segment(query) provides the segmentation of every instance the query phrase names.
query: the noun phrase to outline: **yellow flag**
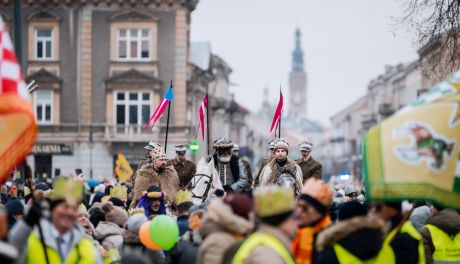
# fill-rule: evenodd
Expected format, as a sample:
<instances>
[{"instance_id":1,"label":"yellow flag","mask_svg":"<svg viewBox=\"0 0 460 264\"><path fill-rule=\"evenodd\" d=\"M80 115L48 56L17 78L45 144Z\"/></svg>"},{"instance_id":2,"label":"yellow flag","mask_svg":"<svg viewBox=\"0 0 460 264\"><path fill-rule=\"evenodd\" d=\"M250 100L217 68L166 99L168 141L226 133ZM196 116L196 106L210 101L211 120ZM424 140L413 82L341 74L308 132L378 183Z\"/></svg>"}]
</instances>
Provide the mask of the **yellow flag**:
<instances>
[{"instance_id":1,"label":"yellow flag","mask_svg":"<svg viewBox=\"0 0 460 264\"><path fill-rule=\"evenodd\" d=\"M125 157L122 153L118 153L117 159L116 162L115 172L118 177L121 183L129 180L132 176L133 175L133 171L131 167Z\"/></svg>"}]
</instances>

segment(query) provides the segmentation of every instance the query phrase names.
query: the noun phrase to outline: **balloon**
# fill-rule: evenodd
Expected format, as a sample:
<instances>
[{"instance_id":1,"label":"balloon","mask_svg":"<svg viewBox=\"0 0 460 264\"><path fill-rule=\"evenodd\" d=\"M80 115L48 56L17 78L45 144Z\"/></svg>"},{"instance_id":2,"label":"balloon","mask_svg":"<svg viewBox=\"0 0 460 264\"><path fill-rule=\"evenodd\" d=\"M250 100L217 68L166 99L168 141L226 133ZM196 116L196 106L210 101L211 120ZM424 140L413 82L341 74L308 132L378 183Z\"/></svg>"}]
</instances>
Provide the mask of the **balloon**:
<instances>
[{"instance_id":1,"label":"balloon","mask_svg":"<svg viewBox=\"0 0 460 264\"><path fill-rule=\"evenodd\" d=\"M150 224L150 234L152 239L155 244L164 249L168 250L172 249L175 245L179 236L179 230L176 221L170 217L165 215L159 215L152 220Z\"/></svg>"},{"instance_id":2,"label":"balloon","mask_svg":"<svg viewBox=\"0 0 460 264\"><path fill-rule=\"evenodd\" d=\"M162 250L162 249L153 242L150 236L149 228L150 224L150 221L148 221L143 224L142 225L139 230L139 237L142 244L146 247L152 250L157 250L155 251Z\"/></svg>"}]
</instances>

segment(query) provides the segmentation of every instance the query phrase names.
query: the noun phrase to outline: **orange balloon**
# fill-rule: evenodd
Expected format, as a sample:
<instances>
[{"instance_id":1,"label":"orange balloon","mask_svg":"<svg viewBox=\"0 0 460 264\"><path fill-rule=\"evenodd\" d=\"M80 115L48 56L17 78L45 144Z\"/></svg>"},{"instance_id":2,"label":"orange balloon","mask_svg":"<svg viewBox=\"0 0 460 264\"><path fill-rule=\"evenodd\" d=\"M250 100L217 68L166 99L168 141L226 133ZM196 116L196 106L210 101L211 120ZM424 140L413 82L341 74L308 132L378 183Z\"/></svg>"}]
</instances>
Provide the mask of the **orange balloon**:
<instances>
[{"instance_id":1,"label":"orange balloon","mask_svg":"<svg viewBox=\"0 0 460 264\"><path fill-rule=\"evenodd\" d=\"M163 249L156 245L153 241L150 236L149 228L150 224L150 221L148 221L143 224L142 225L139 230L139 238L142 244L146 247L152 250L160 251L163 250Z\"/></svg>"}]
</instances>

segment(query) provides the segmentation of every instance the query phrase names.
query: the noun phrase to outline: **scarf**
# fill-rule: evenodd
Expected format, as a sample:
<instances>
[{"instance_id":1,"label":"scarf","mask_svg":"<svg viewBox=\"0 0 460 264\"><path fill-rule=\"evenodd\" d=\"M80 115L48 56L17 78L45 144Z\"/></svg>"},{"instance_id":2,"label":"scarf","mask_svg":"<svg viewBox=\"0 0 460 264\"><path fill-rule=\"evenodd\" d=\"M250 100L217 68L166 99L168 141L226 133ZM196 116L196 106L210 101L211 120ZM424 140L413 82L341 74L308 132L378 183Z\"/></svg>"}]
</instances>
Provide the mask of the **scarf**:
<instances>
[{"instance_id":1,"label":"scarf","mask_svg":"<svg viewBox=\"0 0 460 264\"><path fill-rule=\"evenodd\" d=\"M299 228L298 232L292 244L292 251L295 258L295 262L298 264L308 264L312 263L312 260L314 248L314 243L315 235L324 229L328 227L331 223L330 217L331 216L327 215L321 219L316 225Z\"/></svg>"}]
</instances>

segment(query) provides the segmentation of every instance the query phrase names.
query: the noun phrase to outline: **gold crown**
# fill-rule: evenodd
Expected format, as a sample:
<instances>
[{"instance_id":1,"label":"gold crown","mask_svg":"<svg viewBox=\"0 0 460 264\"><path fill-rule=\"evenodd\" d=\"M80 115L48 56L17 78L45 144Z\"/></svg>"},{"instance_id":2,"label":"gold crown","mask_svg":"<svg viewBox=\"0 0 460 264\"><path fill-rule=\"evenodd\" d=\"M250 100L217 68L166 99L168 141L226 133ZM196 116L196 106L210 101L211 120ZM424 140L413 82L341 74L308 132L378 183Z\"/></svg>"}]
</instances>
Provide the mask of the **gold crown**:
<instances>
[{"instance_id":1,"label":"gold crown","mask_svg":"<svg viewBox=\"0 0 460 264\"><path fill-rule=\"evenodd\" d=\"M126 201L127 199L127 188L123 186L114 186L110 191L110 196L113 197L118 198L123 201Z\"/></svg>"},{"instance_id":2,"label":"gold crown","mask_svg":"<svg viewBox=\"0 0 460 264\"><path fill-rule=\"evenodd\" d=\"M55 182L53 191L49 193L48 197L52 200L64 200L70 204L74 205L78 205L81 201L83 196L83 183L79 182L72 179L67 179L60 177Z\"/></svg>"},{"instance_id":3,"label":"gold crown","mask_svg":"<svg viewBox=\"0 0 460 264\"><path fill-rule=\"evenodd\" d=\"M254 190L254 195L256 211L258 216L263 217L273 216L289 212L294 210L295 205L294 194L293 190L289 187L268 186L266 187L260 187Z\"/></svg>"},{"instance_id":4,"label":"gold crown","mask_svg":"<svg viewBox=\"0 0 460 264\"><path fill-rule=\"evenodd\" d=\"M175 198L176 205L178 205L187 202L192 202L192 193L189 191L183 190L179 190L176 194L176 200Z\"/></svg>"}]
</instances>

